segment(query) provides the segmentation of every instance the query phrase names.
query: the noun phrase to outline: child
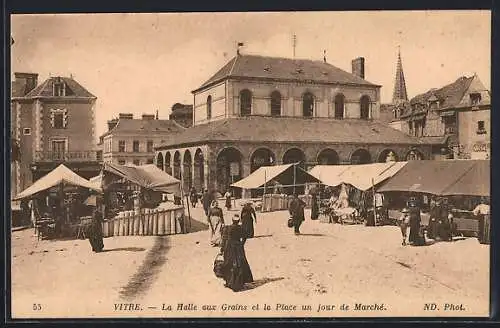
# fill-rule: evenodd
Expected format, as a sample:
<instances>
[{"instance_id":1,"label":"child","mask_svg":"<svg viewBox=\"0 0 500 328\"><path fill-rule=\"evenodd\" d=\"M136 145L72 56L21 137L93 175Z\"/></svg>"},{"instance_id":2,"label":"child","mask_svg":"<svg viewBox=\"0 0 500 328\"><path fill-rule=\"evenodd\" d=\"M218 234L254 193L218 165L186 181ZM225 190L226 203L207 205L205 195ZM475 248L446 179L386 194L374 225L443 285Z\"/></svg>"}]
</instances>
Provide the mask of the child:
<instances>
[{"instance_id":1,"label":"child","mask_svg":"<svg viewBox=\"0 0 500 328\"><path fill-rule=\"evenodd\" d=\"M402 215L400 219L400 227L402 235L403 240L402 243L403 246L406 246L407 233L409 225L410 220L409 211L406 207L402 211Z\"/></svg>"}]
</instances>

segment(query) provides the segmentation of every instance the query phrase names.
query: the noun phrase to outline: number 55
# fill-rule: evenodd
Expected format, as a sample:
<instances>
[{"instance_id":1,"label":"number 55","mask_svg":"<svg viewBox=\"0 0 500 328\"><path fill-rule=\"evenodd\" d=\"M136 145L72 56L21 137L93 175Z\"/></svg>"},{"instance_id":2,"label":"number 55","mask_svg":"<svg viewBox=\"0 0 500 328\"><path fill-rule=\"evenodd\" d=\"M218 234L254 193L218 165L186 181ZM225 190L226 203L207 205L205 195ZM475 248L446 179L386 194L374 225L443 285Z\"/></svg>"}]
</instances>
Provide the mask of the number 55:
<instances>
[{"instance_id":1,"label":"number 55","mask_svg":"<svg viewBox=\"0 0 500 328\"><path fill-rule=\"evenodd\" d=\"M35 303L33 305L33 309L34 311L38 311L42 310L41 304Z\"/></svg>"}]
</instances>

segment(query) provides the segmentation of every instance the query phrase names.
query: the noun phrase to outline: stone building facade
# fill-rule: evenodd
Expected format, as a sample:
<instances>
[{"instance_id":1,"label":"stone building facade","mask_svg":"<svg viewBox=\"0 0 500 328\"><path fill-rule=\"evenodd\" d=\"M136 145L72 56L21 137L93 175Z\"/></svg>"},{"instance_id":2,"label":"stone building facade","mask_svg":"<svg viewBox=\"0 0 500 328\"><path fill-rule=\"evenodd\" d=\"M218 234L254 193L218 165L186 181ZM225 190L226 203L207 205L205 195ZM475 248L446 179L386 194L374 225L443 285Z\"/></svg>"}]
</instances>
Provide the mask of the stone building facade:
<instances>
[{"instance_id":1,"label":"stone building facade","mask_svg":"<svg viewBox=\"0 0 500 328\"><path fill-rule=\"evenodd\" d=\"M470 77L461 77L455 81L438 89L432 89L411 99L409 103L396 114L397 118L389 125L410 135L420 138L424 142L434 144L432 157L463 158L485 159L490 157L490 118L491 100L490 91L486 89L476 74Z\"/></svg>"},{"instance_id":2,"label":"stone building facade","mask_svg":"<svg viewBox=\"0 0 500 328\"><path fill-rule=\"evenodd\" d=\"M193 126L174 136L170 141L156 148L155 164L183 181L184 188L213 188L223 193L231 183L245 177L262 165L269 165L298 162L305 168L320 164L366 163L386 160L389 153L393 152L398 159L427 158L430 153L430 147L421 143L416 139L374 120L378 119L380 103L380 86L370 83L364 79L364 58L358 58L352 61L352 73L346 72L324 61L318 61L243 55L238 54L207 81L194 91Z\"/></svg>"},{"instance_id":3,"label":"stone building facade","mask_svg":"<svg viewBox=\"0 0 500 328\"><path fill-rule=\"evenodd\" d=\"M95 111L96 97L89 92L71 77L51 77L38 86L38 74L24 73L15 73L15 79L12 84L11 111L11 137L18 146L20 154L18 160L14 162L12 167L13 193L19 193L62 162L71 169L81 175L88 178L97 174L100 170L95 133Z\"/></svg>"},{"instance_id":4,"label":"stone building facade","mask_svg":"<svg viewBox=\"0 0 500 328\"><path fill-rule=\"evenodd\" d=\"M108 131L101 136L100 135L99 146L102 151L102 156L103 162L125 165L137 165L152 164L155 156L154 148L168 141L171 136L184 130L184 128L172 120L160 120L156 118L154 114L143 114L140 119L134 119L133 114L121 113L119 117L108 121Z\"/></svg>"}]
</instances>

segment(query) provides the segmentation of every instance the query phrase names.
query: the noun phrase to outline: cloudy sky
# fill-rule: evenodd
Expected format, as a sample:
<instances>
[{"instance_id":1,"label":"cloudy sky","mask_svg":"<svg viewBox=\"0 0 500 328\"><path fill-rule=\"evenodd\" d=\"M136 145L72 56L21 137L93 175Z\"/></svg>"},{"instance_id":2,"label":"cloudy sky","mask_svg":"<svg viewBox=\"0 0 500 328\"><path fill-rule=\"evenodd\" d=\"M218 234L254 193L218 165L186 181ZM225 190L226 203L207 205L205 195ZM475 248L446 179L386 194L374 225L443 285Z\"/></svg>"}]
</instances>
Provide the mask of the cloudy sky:
<instances>
[{"instance_id":1,"label":"cloudy sky","mask_svg":"<svg viewBox=\"0 0 500 328\"><path fill-rule=\"evenodd\" d=\"M487 88L490 88L490 62L491 16L489 11L403 11L381 12L366 12L206 13L171 14L91 14L69 15L15 15L11 17L11 28L15 43L12 49L12 72L39 72L39 83L50 76L72 76L98 98L97 109L98 135L106 130L106 121L121 112L129 112L139 115L159 110L160 118L167 118L171 107L175 102L192 103L191 91L200 85L236 54L236 42L244 42L243 53L287 57L293 56L292 35L297 35L296 57L323 60L323 50L327 51L327 62L350 72L351 59L362 56L366 59L365 76L368 81L382 85L382 102L389 102L392 96L398 48L400 46L409 96L452 82L461 76L477 73Z\"/></svg>"}]
</instances>

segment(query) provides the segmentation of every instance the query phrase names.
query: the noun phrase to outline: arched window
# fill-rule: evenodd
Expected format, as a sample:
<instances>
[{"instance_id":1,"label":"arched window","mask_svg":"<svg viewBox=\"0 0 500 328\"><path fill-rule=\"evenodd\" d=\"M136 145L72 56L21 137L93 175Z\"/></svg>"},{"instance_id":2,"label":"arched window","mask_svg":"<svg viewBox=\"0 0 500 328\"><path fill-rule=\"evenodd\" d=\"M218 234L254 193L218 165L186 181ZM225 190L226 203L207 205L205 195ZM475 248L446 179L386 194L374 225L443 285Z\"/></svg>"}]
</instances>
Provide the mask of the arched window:
<instances>
[{"instance_id":1,"label":"arched window","mask_svg":"<svg viewBox=\"0 0 500 328\"><path fill-rule=\"evenodd\" d=\"M206 106L207 108L207 119L210 119L212 115L212 98L210 94L207 98Z\"/></svg>"},{"instance_id":2,"label":"arched window","mask_svg":"<svg viewBox=\"0 0 500 328\"><path fill-rule=\"evenodd\" d=\"M360 118L363 119L367 119L369 118L370 106L370 99L369 97L365 95L366 96L362 96L360 100Z\"/></svg>"},{"instance_id":3,"label":"arched window","mask_svg":"<svg viewBox=\"0 0 500 328\"><path fill-rule=\"evenodd\" d=\"M309 92L308 92L303 95L303 116L306 117L312 117L314 112L314 96Z\"/></svg>"},{"instance_id":4,"label":"arched window","mask_svg":"<svg viewBox=\"0 0 500 328\"><path fill-rule=\"evenodd\" d=\"M271 116L281 116L281 96L280 92L276 91L275 91L271 93Z\"/></svg>"},{"instance_id":5,"label":"arched window","mask_svg":"<svg viewBox=\"0 0 500 328\"><path fill-rule=\"evenodd\" d=\"M339 94L335 96L335 100L334 117L336 119L342 119L344 116L344 108L345 98L343 94Z\"/></svg>"},{"instance_id":6,"label":"arched window","mask_svg":"<svg viewBox=\"0 0 500 328\"><path fill-rule=\"evenodd\" d=\"M246 116L251 115L252 99L252 95L250 91L246 89L240 92L240 112L241 116Z\"/></svg>"}]
</instances>

